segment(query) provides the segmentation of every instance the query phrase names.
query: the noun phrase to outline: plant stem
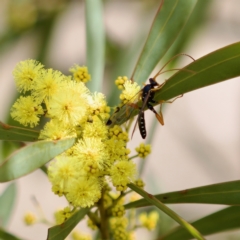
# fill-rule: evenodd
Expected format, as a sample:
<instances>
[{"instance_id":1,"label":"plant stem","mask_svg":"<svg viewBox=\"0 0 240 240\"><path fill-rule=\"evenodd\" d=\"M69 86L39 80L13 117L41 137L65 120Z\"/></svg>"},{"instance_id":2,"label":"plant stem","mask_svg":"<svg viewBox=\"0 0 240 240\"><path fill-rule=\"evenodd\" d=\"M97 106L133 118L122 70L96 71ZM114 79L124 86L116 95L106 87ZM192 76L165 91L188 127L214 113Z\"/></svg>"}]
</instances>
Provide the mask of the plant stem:
<instances>
[{"instance_id":1,"label":"plant stem","mask_svg":"<svg viewBox=\"0 0 240 240\"><path fill-rule=\"evenodd\" d=\"M103 191L102 196L98 203L98 206L100 214L100 230L102 239L107 240L111 238L109 238L108 223L107 212L105 208L104 209L104 204L103 197L104 193Z\"/></svg>"}]
</instances>

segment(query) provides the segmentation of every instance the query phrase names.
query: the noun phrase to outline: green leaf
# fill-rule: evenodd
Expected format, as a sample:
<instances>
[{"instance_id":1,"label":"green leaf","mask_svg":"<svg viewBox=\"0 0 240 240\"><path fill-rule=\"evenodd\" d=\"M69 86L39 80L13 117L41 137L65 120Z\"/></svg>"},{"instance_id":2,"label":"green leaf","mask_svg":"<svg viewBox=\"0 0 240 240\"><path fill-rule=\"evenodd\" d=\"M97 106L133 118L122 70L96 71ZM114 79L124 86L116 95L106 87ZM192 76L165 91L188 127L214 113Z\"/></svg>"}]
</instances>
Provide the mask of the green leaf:
<instances>
[{"instance_id":1,"label":"green leaf","mask_svg":"<svg viewBox=\"0 0 240 240\"><path fill-rule=\"evenodd\" d=\"M0 240L23 240L25 239L19 238L17 237L0 228Z\"/></svg>"},{"instance_id":2,"label":"green leaf","mask_svg":"<svg viewBox=\"0 0 240 240\"><path fill-rule=\"evenodd\" d=\"M15 201L16 197L16 185L15 183L11 183L4 191L1 195L0 198L0 226L2 227L6 227L7 224L11 215Z\"/></svg>"},{"instance_id":3,"label":"green leaf","mask_svg":"<svg viewBox=\"0 0 240 240\"><path fill-rule=\"evenodd\" d=\"M139 188L133 184L128 184L129 189L130 188L146 199L147 201L153 205L154 205L173 219L177 222L183 227L193 236L197 239L201 240L204 239L204 238L198 230L196 229L190 224L182 218L169 208L157 199L152 195Z\"/></svg>"},{"instance_id":4,"label":"green leaf","mask_svg":"<svg viewBox=\"0 0 240 240\"><path fill-rule=\"evenodd\" d=\"M206 14L208 11L208 7L210 7L211 3L211 1L198 1L195 6L188 21L179 35L177 39L171 47L165 56L164 60L167 59L184 51L195 35L200 29L204 28L206 23L208 22L208 17L207 19ZM179 58L177 58L173 60L169 66L175 65L174 62L177 62Z\"/></svg>"},{"instance_id":5,"label":"green leaf","mask_svg":"<svg viewBox=\"0 0 240 240\"><path fill-rule=\"evenodd\" d=\"M70 233L75 227L84 217L88 212L89 210L89 208L83 208L85 209L81 209L71 217L65 222L60 225L55 226L48 229L48 235L47 240L64 240Z\"/></svg>"},{"instance_id":6,"label":"green leaf","mask_svg":"<svg viewBox=\"0 0 240 240\"><path fill-rule=\"evenodd\" d=\"M85 7L86 13L86 32L87 40L86 38L87 48L87 64L89 71L91 75L91 81L87 85L91 91L100 91L101 89L103 79L104 65L105 41L104 28L103 21L102 4L102 0L86 0L85 3L86 9Z\"/></svg>"},{"instance_id":7,"label":"green leaf","mask_svg":"<svg viewBox=\"0 0 240 240\"><path fill-rule=\"evenodd\" d=\"M71 138L72 139L65 139L57 141L39 141L26 146L18 150L8 157L5 161L1 163L0 168L0 182L4 182L13 180L23 176L37 169L45 164L49 161L56 156L60 154L69 148L75 143L75 139Z\"/></svg>"},{"instance_id":8,"label":"green leaf","mask_svg":"<svg viewBox=\"0 0 240 240\"><path fill-rule=\"evenodd\" d=\"M0 123L0 140L12 141L31 142L35 141L37 140L39 135L39 131L32 130L27 128L22 128L8 125L1 122Z\"/></svg>"},{"instance_id":9,"label":"green leaf","mask_svg":"<svg viewBox=\"0 0 240 240\"><path fill-rule=\"evenodd\" d=\"M12 153L16 150L25 145L25 143L24 142L10 141L0 141L0 166L2 162Z\"/></svg>"},{"instance_id":10,"label":"green leaf","mask_svg":"<svg viewBox=\"0 0 240 240\"><path fill-rule=\"evenodd\" d=\"M240 205L240 180L234 181L210 185L189 189L161 194L155 195L153 196L160 201L167 204L175 203L194 203L215 204L236 205ZM125 209L128 209L140 207L150 206L149 202L145 199L141 199L139 200L125 205Z\"/></svg>"},{"instance_id":11,"label":"green leaf","mask_svg":"<svg viewBox=\"0 0 240 240\"><path fill-rule=\"evenodd\" d=\"M150 31L149 35L145 44L143 50L137 63L132 76L131 79L139 83L145 82L157 64L167 51L173 43L183 28L187 21L197 1L195 0L187 0L183 1L177 0L167 0L165 1L161 1L160 6L156 15Z\"/></svg>"},{"instance_id":12,"label":"green leaf","mask_svg":"<svg viewBox=\"0 0 240 240\"><path fill-rule=\"evenodd\" d=\"M193 226L199 230L202 234L206 236L211 234L225 231L235 229L239 229L240 227L240 206L232 206L219 211L205 217L192 223ZM176 228L175 230L161 238L159 239L164 240L178 240L183 239L185 240L192 239L192 237L185 229L181 228Z\"/></svg>"},{"instance_id":13,"label":"green leaf","mask_svg":"<svg viewBox=\"0 0 240 240\"><path fill-rule=\"evenodd\" d=\"M230 79L235 77L240 76L240 70L239 66L240 58L240 42L238 42L233 44L217 50L209 54L204 56L188 65L179 71L167 80L163 87L155 91L155 95L154 99L158 102L166 101L173 98L185 93ZM127 110L128 105L124 105L122 108L111 117L111 126L117 125L121 125L131 117L133 117L138 114L139 110L135 109L132 111Z\"/></svg>"},{"instance_id":14,"label":"green leaf","mask_svg":"<svg viewBox=\"0 0 240 240\"><path fill-rule=\"evenodd\" d=\"M164 100L168 100L175 97L188 92L201 88L214 84L219 83L226 80L240 76L240 69L238 66L240 59L240 42L238 42L227 46L210 53L195 61L185 67L180 71L173 75L159 91L156 91L155 98L157 101Z\"/></svg>"}]
</instances>

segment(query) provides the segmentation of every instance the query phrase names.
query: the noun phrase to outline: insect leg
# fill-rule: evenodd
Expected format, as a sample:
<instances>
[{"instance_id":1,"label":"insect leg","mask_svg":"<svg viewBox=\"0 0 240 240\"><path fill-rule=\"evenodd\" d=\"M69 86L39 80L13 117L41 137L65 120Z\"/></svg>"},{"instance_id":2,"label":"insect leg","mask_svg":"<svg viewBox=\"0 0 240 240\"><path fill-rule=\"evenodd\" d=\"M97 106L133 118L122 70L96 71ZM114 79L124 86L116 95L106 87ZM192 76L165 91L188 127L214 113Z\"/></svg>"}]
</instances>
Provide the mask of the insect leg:
<instances>
[{"instance_id":1,"label":"insect leg","mask_svg":"<svg viewBox=\"0 0 240 240\"><path fill-rule=\"evenodd\" d=\"M160 114L158 114L152 105L148 102L147 101L147 105L148 109L149 109L153 112L154 112L157 119L161 125L164 125L164 121L163 116L160 110ZM161 107L160 108L161 110Z\"/></svg>"},{"instance_id":2,"label":"insect leg","mask_svg":"<svg viewBox=\"0 0 240 240\"><path fill-rule=\"evenodd\" d=\"M159 101L160 104L165 103L172 103L179 98L183 97L183 94L180 95L176 97L172 100L168 101L164 101L164 100Z\"/></svg>"}]
</instances>

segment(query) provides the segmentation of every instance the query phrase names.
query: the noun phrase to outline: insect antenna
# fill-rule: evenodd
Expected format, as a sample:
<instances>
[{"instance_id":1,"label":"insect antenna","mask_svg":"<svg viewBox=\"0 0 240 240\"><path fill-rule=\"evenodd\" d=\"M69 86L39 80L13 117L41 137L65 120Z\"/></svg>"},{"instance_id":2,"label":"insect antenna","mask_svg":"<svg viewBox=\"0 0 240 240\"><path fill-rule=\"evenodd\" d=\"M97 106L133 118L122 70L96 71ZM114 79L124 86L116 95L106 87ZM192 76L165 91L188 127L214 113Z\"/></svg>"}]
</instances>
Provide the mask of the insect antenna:
<instances>
[{"instance_id":1,"label":"insect antenna","mask_svg":"<svg viewBox=\"0 0 240 240\"><path fill-rule=\"evenodd\" d=\"M173 69L167 70L163 72L162 71L169 63L179 56L186 56L190 58L194 61L195 61L195 59L189 55L184 53L179 53L181 54L178 54L174 56L163 65L163 66L157 73L153 78L154 80L161 74L167 71L177 70L181 70L179 69ZM189 71L191 71L190 69Z\"/></svg>"}]
</instances>

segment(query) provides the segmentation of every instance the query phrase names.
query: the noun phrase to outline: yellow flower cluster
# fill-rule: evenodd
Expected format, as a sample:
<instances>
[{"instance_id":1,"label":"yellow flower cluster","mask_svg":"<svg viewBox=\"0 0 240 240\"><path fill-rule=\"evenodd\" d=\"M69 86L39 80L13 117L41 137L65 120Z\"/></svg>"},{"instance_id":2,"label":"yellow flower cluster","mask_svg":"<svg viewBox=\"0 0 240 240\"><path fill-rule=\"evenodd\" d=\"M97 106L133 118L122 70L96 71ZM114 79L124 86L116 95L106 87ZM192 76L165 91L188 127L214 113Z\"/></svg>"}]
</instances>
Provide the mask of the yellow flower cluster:
<instances>
[{"instance_id":1,"label":"yellow flower cluster","mask_svg":"<svg viewBox=\"0 0 240 240\"><path fill-rule=\"evenodd\" d=\"M90 240L93 238L88 234L84 234L78 231L74 230L71 236L73 240Z\"/></svg>"},{"instance_id":2,"label":"yellow flower cluster","mask_svg":"<svg viewBox=\"0 0 240 240\"><path fill-rule=\"evenodd\" d=\"M73 73L73 77L75 81L80 82L86 83L87 82L92 79L91 78L91 77L89 73L88 72L88 68L85 66L83 66L81 67L75 64L74 67L70 68L69 71Z\"/></svg>"},{"instance_id":3,"label":"yellow flower cluster","mask_svg":"<svg viewBox=\"0 0 240 240\"><path fill-rule=\"evenodd\" d=\"M140 147L135 148L136 152L137 152L139 157L144 158L146 158L151 152L151 146L150 144L146 144L142 143L138 146Z\"/></svg>"},{"instance_id":4,"label":"yellow flower cluster","mask_svg":"<svg viewBox=\"0 0 240 240\"><path fill-rule=\"evenodd\" d=\"M112 209L112 215L116 217L120 217L124 216L125 212L125 210L123 206L124 205L118 204L116 204Z\"/></svg>"},{"instance_id":5,"label":"yellow flower cluster","mask_svg":"<svg viewBox=\"0 0 240 240\"><path fill-rule=\"evenodd\" d=\"M95 204L102 196L104 186L110 182L115 186L118 191L123 191L127 189L127 184L135 180L136 170L136 164L129 160L128 154L131 152L126 148L128 136L118 125L111 129L106 126L106 122L109 116L110 109L107 105L104 95L100 93L90 93L81 77L89 78L86 66L82 68L75 66L70 70L73 72L73 77L64 75L60 72L52 69L45 69L42 64L34 60L28 60L18 63L13 73L18 90L23 94L27 93L27 96L21 96L13 106L11 114L13 118L25 126L34 127L38 125L41 117L49 118L40 133L39 139L48 140L57 140L65 138L76 138L76 142L74 146L51 161L48 168L48 176L52 186L52 191L59 196L65 196L71 206L75 208L82 207L89 207ZM71 211L67 212L65 208L63 211L58 213L58 222L64 221L71 215Z\"/></svg>"},{"instance_id":6,"label":"yellow flower cluster","mask_svg":"<svg viewBox=\"0 0 240 240\"><path fill-rule=\"evenodd\" d=\"M140 88L137 83L132 81L133 80L126 79L124 83L123 82L122 93L120 94L120 98L122 105L128 103L132 103L137 100L138 100L139 96Z\"/></svg>"},{"instance_id":7,"label":"yellow flower cluster","mask_svg":"<svg viewBox=\"0 0 240 240\"><path fill-rule=\"evenodd\" d=\"M139 219L142 225L149 230L153 230L155 229L159 219L159 214L155 211L150 212L147 216L147 213L142 213L139 215Z\"/></svg>"},{"instance_id":8,"label":"yellow flower cluster","mask_svg":"<svg viewBox=\"0 0 240 240\"><path fill-rule=\"evenodd\" d=\"M138 179L134 181L134 184L140 188L143 188L145 185L142 179Z\"/></svg>"},{"instance_id":9,"label":"yellow flower cluster","mask_svg":"<svg viewBox=\"0 0 240 240\"><path fill-rule=\"evenodd\" d=\"M29 212L25 214L24 219L25 224L29 225L33 225L36 221L36 217L33 213Z\"/></svg>"},{"instance_id":10,"label":"yellow flower cluster","mask_svg":"<svg viewBox=\"0 0 240 240\"><path fill-rule=\"evenodd\" d=\"M115 81L116 86L117 84L118 89L122 90L123 88L124 90L124 84L128 79L128 77L126 76L121 77L123 76L119 76Z\"/></svg>"},{"instance_id":11,"label":"yellow flower cluster","mask_svg":"<svg viewBox=\"0 0 240 240\"><path fill-rule=\"evenodd\" d=\"M88 219L87 221L87 225L90 229L95 230L97 230L98 229L96 225L95 225L91 219Z\"/></svg>"},{"instance_id":12,"label":"yellow flower cluster","mask_svg":"<svg viewBox=\"0 0 240 240\"><path fill-rule=\"evenodd\" d=\"M55 215L55 219L57 224L61 224L69 218L75 213L75 210L71 209L68 205L68 207L66 207L62 210L60 210L56 212L55 211L54 217Z\"/></svg>"},{"instance_id":13,"label":"yellow flower cluster","mask_svg":"<svg viewBox=\"0 0 240 240\"><path fill-rule=\"evenodd\" d=\"M110 222L111 232L112 230L113 238L115 240L131 240L132 238L131 232L130 234L127 229L128 221L126 217L114 217L116 218L112 218Z\"/></svg>"}]
</instances>

